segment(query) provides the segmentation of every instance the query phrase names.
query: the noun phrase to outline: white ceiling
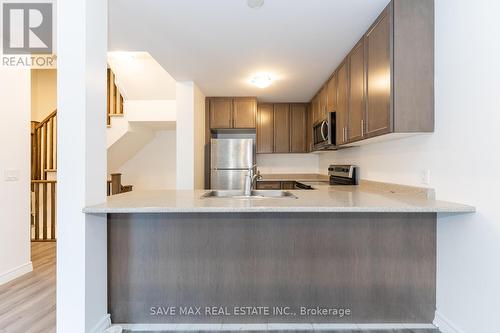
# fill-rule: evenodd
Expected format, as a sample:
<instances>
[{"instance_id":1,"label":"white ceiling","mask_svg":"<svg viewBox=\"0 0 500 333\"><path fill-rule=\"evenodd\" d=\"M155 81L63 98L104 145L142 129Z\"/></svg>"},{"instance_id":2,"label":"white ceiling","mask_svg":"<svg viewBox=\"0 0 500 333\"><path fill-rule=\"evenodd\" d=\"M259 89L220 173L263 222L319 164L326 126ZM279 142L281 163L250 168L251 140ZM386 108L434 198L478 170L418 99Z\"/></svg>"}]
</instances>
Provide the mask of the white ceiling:
<instances>
[{"instance_id":1,"label":"white ceiling","mask_svg":"<svg viewBox=\"0 0 500 333\"><path fill-rule=\"evenodd\" d=\"M267 0L261 9L248 8L245 0L109 0L109 51L147 51L178 81L194 81L207 96L256 96L262 101L275 101L302 102L310 99L387 4L390 0ZM269 88L261 89L251 86L247 80L253 73L267 71L275 74L278 78Z\"/></svg>"}]
</instances>

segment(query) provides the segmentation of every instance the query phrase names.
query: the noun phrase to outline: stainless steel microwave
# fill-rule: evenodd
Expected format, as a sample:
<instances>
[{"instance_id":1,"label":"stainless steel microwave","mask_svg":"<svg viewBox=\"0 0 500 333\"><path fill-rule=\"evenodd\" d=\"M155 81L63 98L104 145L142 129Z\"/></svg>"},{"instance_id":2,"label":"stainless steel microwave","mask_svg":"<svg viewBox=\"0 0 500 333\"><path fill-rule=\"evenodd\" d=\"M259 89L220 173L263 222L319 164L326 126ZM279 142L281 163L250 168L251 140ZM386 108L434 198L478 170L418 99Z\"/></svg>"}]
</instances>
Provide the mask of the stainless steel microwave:
<instances>
[{"instance_id":1,"label":"stainless steel microwave","mask_svg":"<svg viewBox=\"0 0 500 333\"><path fill-rule=\"evenodd\" d=\"M336 112L329 112L326 119L322 121L317 123L313 128L313 150L332 150L336 149Z\"/></svg>"}]
</instances>

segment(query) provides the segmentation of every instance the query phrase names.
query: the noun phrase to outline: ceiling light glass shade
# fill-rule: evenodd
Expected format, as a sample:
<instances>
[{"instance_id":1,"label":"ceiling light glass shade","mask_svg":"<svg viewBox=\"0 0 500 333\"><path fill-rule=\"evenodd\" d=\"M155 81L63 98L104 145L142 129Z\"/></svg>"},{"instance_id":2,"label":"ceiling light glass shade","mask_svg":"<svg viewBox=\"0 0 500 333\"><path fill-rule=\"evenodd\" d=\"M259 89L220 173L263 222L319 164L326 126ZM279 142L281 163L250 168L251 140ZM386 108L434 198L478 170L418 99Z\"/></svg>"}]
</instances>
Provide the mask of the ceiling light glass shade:
<instances>
[{"instance_id":1,"label":"ceiling light glass shade","mask_svg":"<svg viewBox=\"0 0 500 333\"><path fill-rule=\"evenodd\" d=\"M247 5L251 8L259 8L263 6L264 2L264 0L247 0Z\"/></svg>"},{"instance_id":2,"label":"ceiling light glass shade","mask_svg":"<svg viewBox=\"0 0 500 333\"><path fill-rule=\"evenodd\" d=\"M265 88L271 85L272 81L272 79L270 75L268 74L259 74L255 76L249 81L252 83L252 84L260 88Z\"/></svg>"}]
</instances>

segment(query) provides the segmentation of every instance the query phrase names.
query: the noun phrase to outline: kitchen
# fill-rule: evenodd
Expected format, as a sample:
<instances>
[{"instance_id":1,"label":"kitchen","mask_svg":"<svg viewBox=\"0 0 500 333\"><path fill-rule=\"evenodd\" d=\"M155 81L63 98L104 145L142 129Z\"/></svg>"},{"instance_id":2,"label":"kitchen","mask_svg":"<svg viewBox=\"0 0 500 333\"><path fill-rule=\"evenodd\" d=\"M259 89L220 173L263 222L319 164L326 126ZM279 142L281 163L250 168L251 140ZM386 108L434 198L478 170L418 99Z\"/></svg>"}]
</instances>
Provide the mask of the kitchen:
<instances>
[{"instance_id":1,"label":"kitchen","mask_svg":"<svg viewBox=\"0 0 500 333\"><path fill-rule=\"evenodd\" d=\"M364 178L364 170L352 163L333 163L315 173L296 173L258 172L274 154L301 154L318 161L329 160L332 153L357 150L358 146L411 137L419 140L434 132L434 2L429 0L416 1L392 0L378 16L308 102L259 101L258 97L207 96L205 114L205 189L185 190L136 191L109 198L106 203L85 208L85 214L106 214L108 230L108 303L112 321L126 329L144 329L150 325L166 330L191 323L200 329L258 328L271 329L312 329L316 327L341 328L351 327L433 330L436 307L436 228L438 215L475 213L474 206L438 200L433 188L403 185ZM273 83L272 75L261 73L251 78L253 84L263 89ZM240 311L247 307L267 311ZM186 306L198 309L191 314Z\"/></svg>"}]
</instances>

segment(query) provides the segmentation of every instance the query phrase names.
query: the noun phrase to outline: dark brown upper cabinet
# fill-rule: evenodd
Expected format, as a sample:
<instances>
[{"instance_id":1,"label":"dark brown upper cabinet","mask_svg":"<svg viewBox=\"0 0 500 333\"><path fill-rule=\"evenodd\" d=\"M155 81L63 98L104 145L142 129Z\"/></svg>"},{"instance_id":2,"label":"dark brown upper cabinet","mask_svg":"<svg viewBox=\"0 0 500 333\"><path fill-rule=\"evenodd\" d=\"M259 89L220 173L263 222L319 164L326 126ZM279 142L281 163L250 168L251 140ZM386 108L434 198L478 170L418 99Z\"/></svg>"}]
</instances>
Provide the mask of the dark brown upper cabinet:
<instances>
[{"instance_id":1,"label":"dark brown upper cabinet","mask_svg":"<svg viewBox=\"0 0 500 333\"><path fill-rule=\"evenodd\" d=\"M273 104L259 104L257 114L257 153L305 153L309 151L312 146L312 126L310 126L312 119L311 105L304 103L277 103Z\"/></svg>"},{"instance_id":2,"label":"dark brown upper cabinet","mask_svg":"<svg viewBox=\"0 0 500 333\"><path fill-rule=\"evenodd\" d=\"M321 118L320 113L320 95L319 93L312 99L311 103L312 113L312 121L313 125L319 121L320 121Z\"/></svg>"},{"instance_id":3,"label":"dark brown upper cabinet","mask_svg":"<svg viewBox=\"0 0 500 333\"><path fill-rule=\"evenodd\" d=\"M227 129L232 128L232 118L233 102L232 98L211 98L209 101L209 106L210 128L213 129Z\"/></svg>"},{"instance_id":4,"label":"dark brown upper cabinet","mask_svg":"<svg viewBox=\"0 0 500 333\"><path fill-rule=\"evenodd\" d=\"M209 121L210 129L251 129L256 127L256 120L257 102L255 98L251 97L211 97L209 100Z\"/></svg>"},{"instance_id":5,"label":"dark brown upper cabinet","mask_svg":"<svg viewBox=\"0 0 500 333\"><path fill-rule=\"evenodd\" d=\"M290 104L290 152L295 153L303 153L307 152L307 112L307 108L306 104Z\"/></svg>"},{"instance_id":6,"label":"dark brown upper cabinet","mask_svg":"<svg viewBox=\"0 0 500 333\"><path fill-rule=\"evenodd\" d=\"M259 104L257 110L256 147L256 153L273 153L274 149L274 111L273 104Z\"/></svg>"},{"instance_id":7,"label":"dark brown upper cabinet","mask_svg":"<svg viewBox=\"0 0 500 333\"><path fill-rule=\"evenodd\" d=\"M257 102L255 98L233 98L233 128L243 129L252 128L256 128L256 122Z\"/></svg>"},{"instance_id":8,"label":"dark brown upper cabinet","mask_svg":"<svg viewBox=\"0 0 500 333\"><path fill-rule=\"evenodd\" d=\"M337 99L337 72L335 72L328 82L327 85L327 102L326 113L335 111L336 107Z\"/></svg>"},{"instance_id":9,"label":"dark brown upper cabinet","mask_svg":"<svg viewBox=\"0 0 500 333\"><path fill-rule=\"evenodd\" d=\"M364 57L364 40L362 39L355 47L349 55L348 58L349 87L348 92L348 116L347 137L347 141L350 142L361 140L364 136L365 106L365 80Z\"/></svg>"},{"instance_id":10,"label":"dark brown upper cabinet","mask_svg":"<svg viewBox=\"0 0 500 333\"><path fill-rule=\"evenodd\" d=\"M370 137L388 133L392 130L391 91L391 22L390 7L387 7L367 33L365 38L367 87L366 96L366 136Z\"/></svg>"},{"instance_id":11,"label":"dark brown upper cabinet","mask_svg":"<svg viewBox=\"0 0 500 333\"><path fill-rule=\"evenodd\" d=\"M367 139L383 135L388 138L434 131L434 0L392 0L336 70L337 76L336 99L332 104L328 99L332 96L329 88L327 95L327 110L331 110L332 105L337 114L337 145L342 146L359 145ZM315 105L321 103L322 88L311 101L315 122L321 117L321 110L315 113Z\"/></svg>"},{"instance_id":12,"label":"dark brown upper cabinet","mask_svg":"<svg viewBox=\"0 0 500 333\"><path fill-rule=\"evenodd\" d=\"M290 152L290 109L289 104L278 103L280 104L274 104L274 153L286 153Z\"/></svg>"},{"instance_id":13,"label":"dark brown upper cabinet","mask_svg":"<svg viewBox=\"0 0 500 333\"><path fill-rule=\"evenodd\" d=\"M309 152L313 151L313 147L312 130L313 130L312 125L313 124L312 117L312 107L311 103L307 103L309 104L306 104L306 136L307 152Z\"/></svg>"},{"instance_id":14,"label":"dark brown upper cabinet","mask_svg":"<svg viewBox=\"0 0 500 333\"><path fill-rule=\"evenodd\" d=\"M325 84L320 91L319 96L319 106L320 108L318 121L321 121L326 119L327 107L328 100L327 87L329 85Z\"/></svg>"},{"instance_id":15,"label":"dark brown upper cabinet","mask_svg":"<svg viewBox=\"0 0 500 333\"><path fill-rule=\"evenodd\" d=\"M348 67L347 60L344 60L337 70L337 94L336 117L336 141L337 145L341 145L347 143L348 105Z\"/></svg>"}]
</instances>

